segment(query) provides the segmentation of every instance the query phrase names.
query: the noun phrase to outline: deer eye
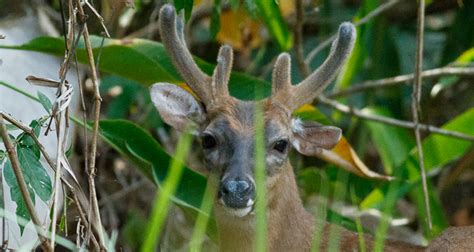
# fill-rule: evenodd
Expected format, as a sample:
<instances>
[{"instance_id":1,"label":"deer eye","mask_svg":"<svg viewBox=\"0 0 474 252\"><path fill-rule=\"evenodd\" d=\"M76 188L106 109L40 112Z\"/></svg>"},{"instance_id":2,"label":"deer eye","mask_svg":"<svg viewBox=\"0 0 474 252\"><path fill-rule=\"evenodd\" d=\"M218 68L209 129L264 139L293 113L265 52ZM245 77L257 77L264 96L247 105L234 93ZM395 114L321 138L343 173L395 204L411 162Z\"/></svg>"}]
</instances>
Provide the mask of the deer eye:
<instances>
[{"instance_id":1,"label":"deer eye","mask_svg":"<svg viewBox=\"0 0 474 252\"><path fill-rule=\"evenodd\" d=\"M274 145L274 147L273 148L279 152L282 153L285 151L288 145L288 141L286 140L278 140Z\"/></svg>"},{"instance_id":2,"label":"deer eye","mask_svg":"<svg viewBox=\"0 0 474 252\"><path fill-rule=\"evenodd\" d=\"M217 141L216 141L215 137L210 134L206 133L204 133L202 137L201 142L203 149L209 149L213 148L217 145Z\"/></svg>"}]
</instances>

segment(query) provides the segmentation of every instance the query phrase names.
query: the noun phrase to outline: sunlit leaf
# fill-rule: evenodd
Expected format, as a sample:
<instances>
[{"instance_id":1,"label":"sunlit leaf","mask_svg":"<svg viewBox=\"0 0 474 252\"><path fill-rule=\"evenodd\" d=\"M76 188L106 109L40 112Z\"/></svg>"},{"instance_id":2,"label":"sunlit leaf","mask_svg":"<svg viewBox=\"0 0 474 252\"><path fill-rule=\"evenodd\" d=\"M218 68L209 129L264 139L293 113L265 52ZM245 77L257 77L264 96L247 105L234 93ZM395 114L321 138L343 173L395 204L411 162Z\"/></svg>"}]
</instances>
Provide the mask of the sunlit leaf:
<instances>
[{"instance_id":1,"label":"sunlit leaf","mask_svg":"<svg viewBox=\"0 0 474 252\"><path fill-rule=\"evenodd\" d=\"M256 0L255 2L258 8L259 12L263 19L267 27L272 35L276 40L279 46L282 51L286 51L292 47L292 38L291 34L288 29L288 28L281 15L280 10L277 5L275 1L261 0Z\"/></svg>"},{"instance_id":2,"label":"sunlit leaf","mask_svg":"<svg viewBox=\"0 0 474 252\"><path fill-rule=\"evenodd\" d=\"M328 162L335 164L340 167L346 170L359 176L368 178L388 180L392 179L388 176L382 175L372 171L365 165L344 137L342 137L337 145L331 150L322 150L318 157Z\"/></svg>"}]
</instances>

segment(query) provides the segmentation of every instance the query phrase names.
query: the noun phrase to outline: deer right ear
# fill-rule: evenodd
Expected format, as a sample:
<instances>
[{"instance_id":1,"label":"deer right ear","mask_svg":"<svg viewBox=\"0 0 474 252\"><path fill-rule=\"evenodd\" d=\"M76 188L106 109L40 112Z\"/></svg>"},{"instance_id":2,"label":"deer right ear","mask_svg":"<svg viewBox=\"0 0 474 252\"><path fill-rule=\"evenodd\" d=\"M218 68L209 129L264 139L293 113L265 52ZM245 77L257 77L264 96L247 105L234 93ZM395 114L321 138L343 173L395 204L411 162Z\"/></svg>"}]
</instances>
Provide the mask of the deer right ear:
<instances>
[{"instance_id":1,"label":"deer right ear","mask_svg":"<svg viewBox=\"0 0 474 252\"><path fill-rule=\"evenodd\" d=\"M199 102L188 92L181 88L173 84L165 83L156 83L150 89L151 98L160 115L165 122L177 130L184 131L191 124L201 124L205 119L205 114L203 109Z\"/></svg>"}]
</instances>

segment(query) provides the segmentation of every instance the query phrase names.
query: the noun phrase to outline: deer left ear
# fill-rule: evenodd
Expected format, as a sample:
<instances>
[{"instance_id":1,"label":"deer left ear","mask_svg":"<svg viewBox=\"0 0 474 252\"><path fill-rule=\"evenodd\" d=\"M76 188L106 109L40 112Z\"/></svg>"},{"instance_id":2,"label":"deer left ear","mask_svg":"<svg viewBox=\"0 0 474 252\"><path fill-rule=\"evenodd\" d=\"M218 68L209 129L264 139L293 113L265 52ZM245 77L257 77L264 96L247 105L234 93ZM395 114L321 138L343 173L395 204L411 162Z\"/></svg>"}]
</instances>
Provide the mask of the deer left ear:
<instances>
[{"instance_id":1,"label":"deer left ear","mask_svg":"<svg viewBox=\"0 0 474 252\"><path fill-rule=\"evenodd\" d=\"M157 109L163 120L172 127L178 130L183 131L191 124L199 125L201 123L205 120L205 113L200 103L189 93L183 89L175 85L166 83L156 83L150 89L150 93L152 101Z\"/></svg>"},{"instance_id":2,"label":"deer left ear","mask_svg":"<svg viewBox=\"0 0 474 252\"><path fill-rule=\"evenodd\" d=\"M291 124L293 133L292 143L296 150L302 154L309 156L313 156L318 153L320 153L322 149L332 149L339 141L342 135L342 130L336 127L330 126L324 126L315 122L303 122L298 119L293 119Z\"/></svg>"}]
</instances>

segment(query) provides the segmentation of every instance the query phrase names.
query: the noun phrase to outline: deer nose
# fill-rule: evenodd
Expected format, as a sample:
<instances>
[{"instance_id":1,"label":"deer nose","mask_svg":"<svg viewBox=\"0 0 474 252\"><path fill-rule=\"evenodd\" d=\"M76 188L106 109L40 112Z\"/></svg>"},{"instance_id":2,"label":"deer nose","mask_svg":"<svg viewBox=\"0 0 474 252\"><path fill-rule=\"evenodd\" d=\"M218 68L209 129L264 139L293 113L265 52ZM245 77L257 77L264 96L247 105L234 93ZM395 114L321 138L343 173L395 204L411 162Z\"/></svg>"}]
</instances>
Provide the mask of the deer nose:
<instances>
[{"instance_id":1,"label":"deer nose","mask_svg":"<svg viewBox=\"0 0 474 252\"><path fill-rule=\"evenodd\" d=\"M254 194L253 186L251 182L246 180L227 179L227 180L221 182L219 190L219 196L224 202L227 207L236 208L243 208L248 207L249 200L253 200Z\"/></svg>"}]
</instances>

